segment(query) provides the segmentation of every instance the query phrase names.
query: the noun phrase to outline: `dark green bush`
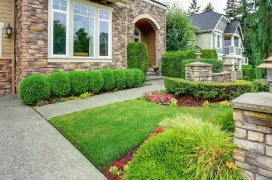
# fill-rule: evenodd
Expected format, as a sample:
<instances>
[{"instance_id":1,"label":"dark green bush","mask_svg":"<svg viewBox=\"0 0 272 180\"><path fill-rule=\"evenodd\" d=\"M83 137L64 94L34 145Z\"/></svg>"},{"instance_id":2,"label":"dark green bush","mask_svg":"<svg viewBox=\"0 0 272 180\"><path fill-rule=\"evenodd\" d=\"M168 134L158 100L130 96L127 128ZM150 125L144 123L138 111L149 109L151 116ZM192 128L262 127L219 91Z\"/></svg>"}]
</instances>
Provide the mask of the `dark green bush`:
<instances>
[{"instance_id":1,"label":"dark green bush","mask_svg":"<svg viewBox=\"0 0 272 180\"><path fill-rule=\"evenodd\" d=\"M50 98L50 84L45 76L38 74L34 74L29 76L22 81L20 85L20 89L19 94L20 92L20 97L24 103L24 104L31 105L36 104L40 101L42 100L46 100Z\"/></svg>"},{"instance_id":2,"label":"dark green bush","mask_svg":"<svg viewBox=\"0 0 272 180\"><path fill-rule=\"evenodd\" d=\"M133 87L142 87L145 80L145 76L143 72L141 70L137 69L132 69L134 72L134 83Z\"/></svg>"},{"instance_id":3,"label":"dark green bush","mask_svg":"<svg viewBox=\"0 0 272 180\"><path fill-rule=\"evenodd\" d=\"M253 80L253 91L256 92L269 92L269 86L267 82L267 80L263 79L255 79L257 80Z\"/></svg>"},{"instance_id":4,"label":"dark green bush","mask_svg":"<svg viewBox=\"0 0 272 180\"><path fill-rule=\"evenodd\" d=\"M251 81L257 78L256 72L256 68L254 68L250 66L244 66L242 67L243 75L244 79L247 80Z\"/></svg>"},{"instance_id":5,"label":"dark green bush","mask_svg":"<svg viewBox=\"0 0 272 180\"><path fill-rule=\"evenodd\" d=\"M177 76L184 79L186 78L186 65L191 63L198 62L194 59L189 59L187 60L183 60L180 64L180 70L179 71L180 75Z\"/></svg>"},{"instance_id":6,"label":"dark green bush","mask_svg":"<svg viewBox=\"0 0 272 180\"><path fill-rule=\"evenodd\" d=\"M226 163L233 162L232 157L232 153L235 146L232 138L230 134L221 130L217 125L211 126L209 122L204 122L200 119L189 121L182 114L168 120L170 124L177 122L178 127L171 128L162 134L153 137L147 141L141 146L131 162L130 163L127 172L125 176L125 180L138 180L142 179L163 180L225 180L241 180L243 179L239 172L239 169L234 170L226 166Z\"/></svg>"},{"instance_id":7,"label":"dark green bush","mask_svg":"<svg viewBox=\"0 0 272 180\"><path fill-rule=\"evenodd\" d=\"M212 72L214 73L218 73L222 72L223 65L223 61L215 59L202 59L201 62L210 64L214 65L212 67Z\"/></svg>"},{"instance_id":8,"label":"dark green bush","mask_svg":"<svg viewBox=\"0 0 272 180\"><path fill-rule=\"evenodd\" d=\"M104 79L102 73L99 71L90 71L86 73L86 74L88 81L88 90L91 92L96 93L94 94L100 93L103 87L104 83Z\"/></svg>"},{"instance_id":9,"label":"dark green bush","mask_svg":"<svg viewBox=\"0 0 272 180\"><path fill-rule=\"evenodd\" d=\"M83 71L73 71L69 73L69 76L71 84L71 94L74 95L79 95L85 93L88 89L88 79L85 72Z\"/></svg>"},{"instance_id":10,"label":"dark green bush","mask_svg":"<svg viewBox=\"0 0 272 180\"><path fill-rule=\"evenodd\" d=\"M147 72L149 60L147 47L146 44L142 43L133 42L128 44L128 68L137 68L144 72L145 75Z\"/></svg>"},{"instance_id":11,"label":"dark green bush","mask_svg":"<svg viewBox=\"0 0 272 180\"><path fill-rule=\"evenodd\" d=\"M222 130L227 131L233 133L234 133L235 127L234 121L233 118L233 109L228 109L226 110L216 117L215 123L219 125L220 127L221 125Z\"/></svg>"},{"instance_id":12,"label":"dark green bush","mask_svg":"<svg viewBox=\"0 0 272 180\"><path fill-rule=\"evenodd\" d=\"M124 69L125 75L125 86L128 88L132 88L134 84L135 80L134 74L135 74L133 70L131 69L126 69L125 71Z\"/></svg>"},{"instance_id":13,"label":"dark green bush","mask_svg":"<svg viewBox=\"0 0 272 180\"><path fill-rule=\"evenodd\" d=\"M114 71L115 83L115 88L116 90L123 89L125 87L125 83L126 79L124 70L114 70L113 73Z\"/></svg>"},{"instance_id":14,"label":"dark green bush","mask_svg":"<svg viewBox=\"0 0 272 180\"><path fill-rule=\"evenodd\" d=\"M114 89L115 85L115 79L114 75L113 70L109 69L103 69L101 72L103 76L104 80L103 91L110 91Z\"/></svg>"},{"instance_id":15,"label":"dark green bush","mask_svg":"<svg viewBox=\"0 0 272 180\"><path fill-rule=\"evenodd\" d=\"M50 83L51 89L51 96L53 97L57 97L59 98L64 97L69 95L71 90L71 85L69 77L67 73L65 72L56 72L54 73L53 73L47 78L49 83Z\"/></svg>"},{"instance_id":16,"label":"dark green bush","mask_svg":"<svg viewBox=\"0 0 272 180\"><path fill-rule=\"evenodd\" d=\"M169 52L165 53L164 58L162 64L162 72L164 76L176 78L184 78L183 73L181 73L182 70L184 66L184 63L182 67L181 63L185 60L196 60L196 50L185 50L183 51L177 51ZM208 49L207 50L203 49L205 50L200 50L201 54L202 53L201 57L203 60L208 59L218 59L217 53L216 50L212 50ZM214 63L215 60L211 61L209 61ZM215 69L217 70L217 65Z\"/></svg>"},{"instance_id":17,"label":"dark green bush","mask_svg":"<svg viewBox=\"0 0 272 180\"><path fill-rule=\"evenodd\" d=\"M168 77L164 79L165 81L165 85L167 92L177 95L191 95L197 98L211 99L220 100L227 100L236 98L245 93L251 92L253 86L252 82L244 81L237 81L229 83L211 83L195 82L189 81L182 79L168 78Z\"/></svg>"}]
</instances>

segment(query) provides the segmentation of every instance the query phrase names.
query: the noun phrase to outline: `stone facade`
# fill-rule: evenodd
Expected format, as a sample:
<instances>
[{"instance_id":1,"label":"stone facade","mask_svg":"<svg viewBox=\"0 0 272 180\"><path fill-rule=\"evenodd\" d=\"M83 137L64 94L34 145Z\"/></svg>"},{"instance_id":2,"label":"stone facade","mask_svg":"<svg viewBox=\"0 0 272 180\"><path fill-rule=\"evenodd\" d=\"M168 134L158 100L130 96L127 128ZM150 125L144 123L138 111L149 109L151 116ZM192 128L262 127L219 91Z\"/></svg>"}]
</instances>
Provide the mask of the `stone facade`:
<instances>
[{"instance_id":1,"label":"stone facade","mask_svg":"<svg viewBox=\"0 0 272 180\"><path fill-rule=\"evenodd\" d=\"M198 82L212 82L212 65L204 63L198 62L194 63L191 63L186 65L186 80Z\"/></svg>"},{"instance_id":2,"label":"stone facade","mask_svg":"<svg viewBox=\"0 0 272 180\"><path fill-rule=\"evenodd\" d=\"M64 71L79 70L91 70L107 68L127 68L127 43L134 41L134 32L135 22L137 19L144 18L148 20L153 26L156 33L156 39L157 63L159 65L164 53L166 49L165 37L166 35L166 24L165 19L166 9L145 1L143 0L128 0L127 5L119 5L112 3L106 3L106 6L113 7L113 19L112 23L113 29L112 36L113 58L112 62L83 62L85 63L75 62L71 63L65 62L48 62L48 0L17 0L16 5L17 12L16 13L16 32L17 30L16 39L16 87L18 91L20 81L30 74L39 73L47 75L55 71L64 70Z\"/></svg>"},{"instance_id":3,"label":"stone facade","mask_svg":"<svg viewBox=\"0 0 272 180\"><path fill-rule=\"evenodd\" d=\"M4 95L11 94L11 89L12 77L12 60L10 59L5 58L5 59L0 58L0 95Z\"/></svg>"},{"instance_id":4,"label":"stone facade","mask_svg":"<svg viewBox=\"0 0 272 180\"><path fill-rule=\"evenodd\" d=\"M259 93L257 94L245 94L233 101L232 104L234 111L233 115L235 122L235 135L234 142L237 147L234 152L234 157L236 165L244 170L243 174L246 180L272 180L272 103L272 93Z\"/></svg>"},{"instance_id":5,"label":"stone facade","mask_svg":"<svg viewBox=\"0 0 272 180\"><path fill-rule=\"evenodd\" d=\"M231 72L227 71L227 72L216 73L212 73L212 82L230 82L232 80L231 76Z\"/></svg>"}]
</instances>

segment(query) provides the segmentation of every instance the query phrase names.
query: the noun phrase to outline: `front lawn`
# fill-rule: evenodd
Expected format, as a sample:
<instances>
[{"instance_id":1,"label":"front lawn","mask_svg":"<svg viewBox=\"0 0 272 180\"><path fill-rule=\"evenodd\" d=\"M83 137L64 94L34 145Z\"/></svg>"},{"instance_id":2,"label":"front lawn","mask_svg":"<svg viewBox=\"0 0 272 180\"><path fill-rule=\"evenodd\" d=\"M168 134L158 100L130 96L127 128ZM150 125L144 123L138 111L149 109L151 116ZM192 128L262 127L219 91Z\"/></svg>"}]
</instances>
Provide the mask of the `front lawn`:
<instances>
[{"instance_id":1,"label":"front lawn","mask_svg":"<svg viewBox=\"0 0 272 180\"><path fill-rule=\"evenodd\" d=\"M51 124L54 126L70 141L98 168L102 170L113 162L121 157L143 142L147 137L151 133L158 127L158 123L165 117L171 117L178 113L184 114L188 112L189 113L196 117L200 117L204 120L211 121L215 120L216 116L227 108L211 108L207 107L191 108L179 108L163 106L140 100L131 100L124 102L108 105L63 116L54 118L50 120Z\"/></svg>"}]
</instances>

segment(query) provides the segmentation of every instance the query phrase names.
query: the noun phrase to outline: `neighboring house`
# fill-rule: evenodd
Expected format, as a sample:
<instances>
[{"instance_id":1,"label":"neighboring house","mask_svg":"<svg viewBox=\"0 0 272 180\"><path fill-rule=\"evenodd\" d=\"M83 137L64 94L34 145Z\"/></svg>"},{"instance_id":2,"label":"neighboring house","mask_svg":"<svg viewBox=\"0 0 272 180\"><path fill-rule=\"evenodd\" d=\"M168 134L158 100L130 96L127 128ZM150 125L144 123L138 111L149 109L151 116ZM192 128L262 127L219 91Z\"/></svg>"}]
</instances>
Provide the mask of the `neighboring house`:
<instances>
[{"instance_id":1,"label":"neighboring house","mask_svg":"<svg viewBox=\"0 0 272 180\"><path fill-rule=\"evenodd\" d=\"M166 48L166 6L154 0L0 0L0 27L3 31L0 34L0 94L9 94L18 92L20 82L27 76L34 73L40 73L46 75L56 71L89 70L108 68L127 68L127 45L129 42L140 41L146 43L148 48L150 65L159 65ZM11 36L8 38L5 32L9 23L13 29Z\"/></svg>"},{"instance_id":2,"label":"neighboring house","mask_svg":"<svg viewBox=\"0 0 272 180\"><path fill-rule=\"evenodd\" d=\"M192 21L193 25L197 28L197 47L203 49L216 49L217 52L220 59L226 58L229 62L233 61L238 63L240 59L242 64L247 64L247 59L243 55L244 48L243 43L244 36L239 22L231 22L225 15L214 12L206 12L204 13L196 14L189 17Z\"/></svg>"}]
</instances>

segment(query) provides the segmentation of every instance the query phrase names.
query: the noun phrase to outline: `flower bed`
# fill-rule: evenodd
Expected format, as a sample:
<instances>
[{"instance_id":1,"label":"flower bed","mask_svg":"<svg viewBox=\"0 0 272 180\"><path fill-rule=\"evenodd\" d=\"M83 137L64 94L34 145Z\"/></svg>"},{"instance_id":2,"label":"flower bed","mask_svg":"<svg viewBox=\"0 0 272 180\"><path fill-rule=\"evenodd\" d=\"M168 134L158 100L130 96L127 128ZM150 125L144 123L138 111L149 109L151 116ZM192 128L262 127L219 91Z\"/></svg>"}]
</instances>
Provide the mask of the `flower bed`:
<instances>
[{"instance_id":1,"label":"flower bed","mask_svg":"<svg viewBox=\"0 0 272 180\"><path fill-rule=\"evenodd\" d=\"M84 99L89 97L93 94L98 94L102 92L107 92L130 88L135 88L140 87L144 85L145 77L144 73L138 69L114 70L109 69L105 69L100 71L91 71L87 72L81 71L73 71L68 73L64 72L56 72L47 77L39 74L30 75L21 82L20 89L20 97L26 105L41 105L72 100L79 98Z\"/></svg>"}]
</instances>

